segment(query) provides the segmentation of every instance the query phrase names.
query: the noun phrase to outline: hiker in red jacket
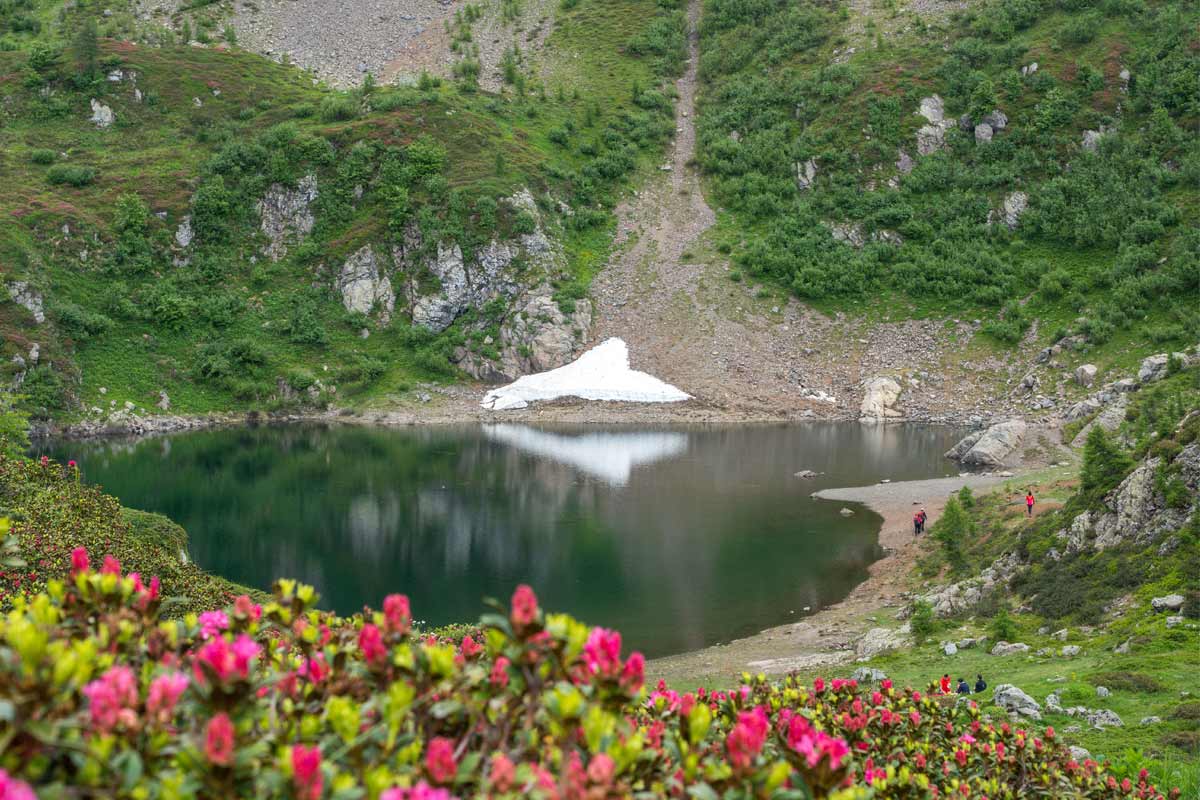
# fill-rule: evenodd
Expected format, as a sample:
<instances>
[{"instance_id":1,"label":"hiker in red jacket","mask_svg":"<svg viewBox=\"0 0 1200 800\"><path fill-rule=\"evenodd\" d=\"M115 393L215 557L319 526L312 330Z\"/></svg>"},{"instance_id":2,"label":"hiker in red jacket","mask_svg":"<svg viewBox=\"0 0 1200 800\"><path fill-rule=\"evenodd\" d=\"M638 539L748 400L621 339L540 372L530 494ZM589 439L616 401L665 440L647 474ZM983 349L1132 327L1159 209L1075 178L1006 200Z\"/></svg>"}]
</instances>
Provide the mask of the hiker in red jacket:
<instances>
[{"instance_id":1,"label":"hiker in red jacket","mask_svg":"<svg viewBox=\"0 0 1200 800\"><path fill-rule=\"evenodd\" d=\"M948 674L944 674L940 682L941 693L945 695L951 694L951 680Z\"/></svg>"},{"instance_id":2,"label":"hiker in red jacket","mask_svg":"<svg viewBox=\"0 0 1200 800\"><path fill-rule=\"evenodd\" d=\"M1031 489L1027 489L1027 493L1025 497L1025 501L1027 508L1027 516L1031 517L1035 499Z\"/></svg>"}]
</instances>

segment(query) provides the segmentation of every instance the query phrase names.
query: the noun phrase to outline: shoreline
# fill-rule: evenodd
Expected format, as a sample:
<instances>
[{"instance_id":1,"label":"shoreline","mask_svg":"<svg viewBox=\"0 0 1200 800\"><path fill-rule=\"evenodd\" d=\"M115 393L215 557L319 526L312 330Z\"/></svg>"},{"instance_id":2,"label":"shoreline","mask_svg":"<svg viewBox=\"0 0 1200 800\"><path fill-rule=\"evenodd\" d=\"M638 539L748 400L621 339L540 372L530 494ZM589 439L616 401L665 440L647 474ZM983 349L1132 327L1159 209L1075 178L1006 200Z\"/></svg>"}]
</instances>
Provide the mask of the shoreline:
<instances>
[{"instance_id":1,"label":"shoreline","mask_svg":"<svg viewBox=\"0 0 1200 800\"><path fill-rule=\"evenodd\" d=\"M948 497L966 484L974 490L990 489L1019 478L1019 473L1011 477L995 475L969 475L820 490L811 496L824 500L859 503L882 517L878 542L885 555L868 566L868 577L839 602L817 610L795 622L771 627L751 636L697 650L651 660L647 665L648 680L665 679L669 685L729 685L743 672L781 674L800 669L850 665L858 658L853 642L877 623L882 627L885 613L889 618L907 602L907 595L917 589L911 571L928 540L928 534L917 539L912 532L912 509L923 506L930 515L930 524L938 519Z\"/></svg>"}]
</instances>

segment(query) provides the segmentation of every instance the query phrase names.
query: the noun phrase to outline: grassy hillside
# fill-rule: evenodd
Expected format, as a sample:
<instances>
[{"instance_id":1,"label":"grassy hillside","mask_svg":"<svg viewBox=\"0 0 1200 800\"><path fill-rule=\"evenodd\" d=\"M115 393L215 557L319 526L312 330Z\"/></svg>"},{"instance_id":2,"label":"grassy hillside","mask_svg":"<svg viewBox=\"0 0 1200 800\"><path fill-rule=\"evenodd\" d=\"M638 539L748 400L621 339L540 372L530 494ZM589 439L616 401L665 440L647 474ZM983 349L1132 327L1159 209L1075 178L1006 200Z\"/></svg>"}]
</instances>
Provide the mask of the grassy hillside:
<instances>
[{"instance_id":1,"label":"grassy hillside","mask_svg":"<svg viewBox=\"0 0 1200 800\"><path fill-rule=\"evenodd\" d=\"M648 0L584 1L562 11L547 46L564 52L564 64L542 80L516 64L501 95L482 94L469 70L451 83L424 78L415 88L393 89L366 84L356 93L329 92L300 71L230 47L179 43L165 29L152 36L120 10L109 18L87 3L62 12L31 0L0 6L0 81L5 101L0 113L0 256L5 282L26 281L44 298L44 325L4 293L0 308L4 368L11 378L25 369L9 360L39 344L39 362L30 365L21 389L34 416L68 418L132 404L148 410L165 389L175 412L274 407L296 402L279 390L281 379L300 393L320 379L342 405L403 396L419 381L446 379L455 373L447 357L459 345L479 347L491 324L476 313L438 336L410 325L399 310L390 324L376 326L344 309L333 284L342 261L366 243L385 250L400 241L406 225L416 222L427 243L456 243L467 258L489 240L527 232L529 221L500 200L528 187L566 255L566 271L553 276L563 304L581 295L607 250L615 192L643 164L654 159L671 130L670 97L655 88L678 64L683 32L677 9ZM290 188L311 174L319 186L311 235L278 262L265 258L256 205L273 183ZM93 99L116 117L107 128L92 122ZM174 236L187 216L195 238L185 252ZM397 293L422 276L393 274ZM505 308L489 306L484 316L501 316ZM102 35L139 36L139 44Z\"/></svg>"},{"instance_id":2,"label":"grassy hillside","mask_svg":"<svg viewBox=\"0 0 1200 800\"><path fill-rule=\"evenodd\" d=\"M724 209L719 246L733 255L740 276L780 285L821 307L896 316L978 316L997 345L1014 345L1037 323L1037 342L1044 344L1074 333L1083 334L1098 363L1123 362L1151 350L1193 344L1200 335L1200 53L1196 31L1200 13L1194 3L1138 0L991 0L941 18L922 18L891 3L872 3L854 13L820 1L706 0L702 35L700 157L713 197ZM937 94L944 102L943 147L923 156L917 151L920 100ZM977 144L974 128L956 124L964 114L976 125L998 108L1008 123ZM1015 192L1025 193L1028 206L1011 231L1003 219L1003 202ZM1083 146L1084 131L1103 132L1093 151Z\"/></svg>"}]
</instances>

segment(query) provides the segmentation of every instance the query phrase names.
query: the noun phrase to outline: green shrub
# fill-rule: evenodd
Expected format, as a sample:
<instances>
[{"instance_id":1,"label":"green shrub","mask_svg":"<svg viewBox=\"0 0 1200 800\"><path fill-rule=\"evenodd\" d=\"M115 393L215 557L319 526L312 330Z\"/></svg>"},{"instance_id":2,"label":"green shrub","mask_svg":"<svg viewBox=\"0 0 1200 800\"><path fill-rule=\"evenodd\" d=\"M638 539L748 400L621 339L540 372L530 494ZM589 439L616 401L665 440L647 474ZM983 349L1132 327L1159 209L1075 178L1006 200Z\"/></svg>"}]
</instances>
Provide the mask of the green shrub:
<instances>
[{"instance_id":1,"label":"green shrub","mask_svg":"<svg viewBox=\"0 0 1200 800\"><path fill-rule=\"evenodd\" d=\"M1108 671L1094 674L1087 679L1094 685L1102 685L1108 688L1117 690L1144 693L1154 693L1163 691L1167 688L1159 681L1152 676L1141 673L1126 671Z\"/></svg>"},{"instance_id":2,"label":"green shrub","mask_svg":"<svg viewBox=\"0 0 1200 800\"><path fill-rule=\"evenodd\" d=\"M96 170L89 166L70 164L54 164L46 171L46 177L49 183L56 185L69 185L79 188L89 185L94 182L97 175Z\"/></svg>"},{"instance_id":3,"label":"green shrub","mask_svg":"<svg viewBox=\"0 0 1200 800\"><path fill-rule=\"evenodd\" d=\"M932 635L935 629L935 615L932 607L927 601L917 600L913 603L910 621L911 629L915 640L919 645Z\"/></svg>"},{"instance_id":4,"label":"green shrub","mask_svg":"<svg viewBox=\"0 0 1200 800\"><path fill-rule=\"evenodd\" d=\"M352 96L337 94L329 95L322 99L317 112L319 120L327 123L352 120L359 115L359 104Z\"/></svg>"},{"instance_id":5,"label":"green shrub","mask_svg":"<svg viewBox=\"0 0 1200 800\"><path fill-rule=\"evenodd\" d=\"M48 165L54 163L57 157L56 153L52 150L48 149L34 149L30 155L30 162L41 165Z\"/></svg>"}]
</instances>

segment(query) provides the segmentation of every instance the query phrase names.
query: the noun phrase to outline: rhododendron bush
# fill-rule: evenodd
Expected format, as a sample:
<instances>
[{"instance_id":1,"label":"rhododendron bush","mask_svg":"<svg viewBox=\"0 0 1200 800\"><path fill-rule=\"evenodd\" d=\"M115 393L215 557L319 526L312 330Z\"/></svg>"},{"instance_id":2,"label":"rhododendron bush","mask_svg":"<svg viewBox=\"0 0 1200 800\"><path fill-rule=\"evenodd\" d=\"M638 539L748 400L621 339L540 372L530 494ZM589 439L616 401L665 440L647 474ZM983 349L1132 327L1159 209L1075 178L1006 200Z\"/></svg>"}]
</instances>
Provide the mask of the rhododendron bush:
<instances>
[{"instance_id":1,"label":"rhododendron bush","mask_svg":"<svg viewBox=\"0 0 1200 800\"><path fill-rule=\"evenodd\" d=\"M484 796L602 800L613 797L767 798L952 796L966 798L1159 797L1153 786L1118 782L1095 762L1075 763L1050 729L1035 731L986 722L972 703L948 704L883 682L877 689L839 680L806 685L749 678L736 690L681 693L645 687L641 654L623 654L619 634L542 611L531 589L519 586L508 607L483 617L477 633L454 643L415 633L407 598L389 595L381 610L342 620L318 611L313 588L280 580L271 601L261 605L241 596L230 607L170 620L159 617L160 587L106 557L96 570L85 552L75 551L68 579L48 581L44 593L17 599L0 624L0 798L113 797L145 798L236 797L419 799Z\"/></svg>"}]
</instances>

